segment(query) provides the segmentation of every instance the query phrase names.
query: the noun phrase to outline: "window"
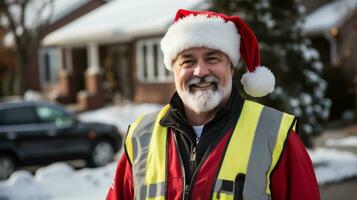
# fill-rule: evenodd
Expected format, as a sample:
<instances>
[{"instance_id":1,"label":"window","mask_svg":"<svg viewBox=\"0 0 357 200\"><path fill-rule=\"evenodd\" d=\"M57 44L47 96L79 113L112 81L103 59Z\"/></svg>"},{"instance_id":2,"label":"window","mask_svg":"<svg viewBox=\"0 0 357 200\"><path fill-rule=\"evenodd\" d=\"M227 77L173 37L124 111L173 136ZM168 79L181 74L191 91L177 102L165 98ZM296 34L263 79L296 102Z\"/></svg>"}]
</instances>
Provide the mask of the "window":
<instances>
[{"instance_id":1,"label":"window","mask_svg":"<svg viewBox=\"0 0 357 200\"><path fill-rule=\"evenodd\" d=\"M151 39L145 39L139 40L136 44L136 58L138 77L140 81L145 82L172 82L173 80L172 74L165 68L163 61L163 55L160 48L160 42L161 38L153 38Z\"/></svg>"},{"instance_id":2,"label":"window","mask_svg":"<svg viewBox=\"0 0 357 200\"><path fill-rule=\"evenodd\" d=\"M44 57L44 80L47 82L51 82L50 65L50 56L47 54L45 54Z\"/></svg>"},{"instance_id":3,"label":"window","mask_svg":"<svg viewBox=\"0 0 357 200\"><path fill-rule=\"evenodd\" d=\"M58 78L59 70L61 69L62 65L62 54L60 49L58 48L44 48L40 50L40 73L41 83L45 85L51 84L55 84L58 82Z\"/></svg>"},{"instance_id":4,"label":"window","mask_svg":"<svg viewBox=\"0 0 357 200\"><path fill-rule=\"evenodd\" d=\"M1 110L0 113L0 125L9 125L26 124L30 124L37 123L38 121L38 119L34 111L33 107L27 106L26 107L8 108L10 109Z\"/></svg>"},{"instance_id":5,"label":"window","mask_svg":"<svg viewBox=\"0 0 357 200\"><path fill-rule=\"evenodd\" d=\"M46 123L54 123L59 126L67 126L72 124L73 123L73 119L68 114L63 111L62 110L47 106L39 106L37 107L36 108L36 112L41 122Z\"/></svg>"}]
</instances>

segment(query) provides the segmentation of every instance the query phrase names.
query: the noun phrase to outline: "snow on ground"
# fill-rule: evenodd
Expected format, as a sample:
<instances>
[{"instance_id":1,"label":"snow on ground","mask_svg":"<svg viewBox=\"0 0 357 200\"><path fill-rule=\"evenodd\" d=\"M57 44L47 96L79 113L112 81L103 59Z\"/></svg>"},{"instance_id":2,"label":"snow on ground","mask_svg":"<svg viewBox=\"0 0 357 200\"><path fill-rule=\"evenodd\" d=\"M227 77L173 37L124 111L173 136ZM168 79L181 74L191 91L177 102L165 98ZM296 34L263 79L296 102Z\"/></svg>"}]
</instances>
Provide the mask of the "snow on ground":
<instances>
[{"instance_id":1,"label":"snow on ground","mask_svg":"<svg viewBox=\"0 0 357 200\"><path fill-rule=\"evenodd\" d=\"M0 183L0 199L17 200L87 200L96 200L105 199L106 193L111 184L114 174L116 163L114 162L102 168L90 169L83 169L76 171L70 166L68 164L60 162L38 169L35 175L23 170L17 171L11 175L9 179Z\"/></svg>"},{"instance_id":2,"label":"snow on ground","mask_svg":"<svg viewBox=\"0 0 357 200\"><path fill-rule=\"evenodd\" d=\"M79 115L79 119L83 121L92 122L99 122L113 124L117 126L122 133L126 133L128 125L133 122L136 118L142 114L148 113L160 110L164 106L157 104L151 104L147 103L143 104L130 104L132 103L121 106L109 106L98 110L85 112Z\"/></svg>"},{"instance_id":3,"label":"snow on ground","mask_svg":"<svg viewBox=\"0 0 357 200\"><path fill-rule=\"evenodd\" d=\"M60 162L38 169L34 175L26 171L20 170L12 174L8 180L0 181L0 199L14 200L94 200L105 199L106 194L112 182L116 166L116 161L104 167L93 169L87 169L75 170L70 166L64 162ZM351 177L357 177L357 155L349 152L338 151L333 149L317 148L319 149L308 151L311 157L315 166L315 170L319 184L324 184L339 181ZM128 124L134 121L136 117L141 114L158 110L163 105L151 104L142 104L138 105L132 104L128 104L124 106L112 106L93 111L83 113L78 117L84 121L98 121L117 125L124 134ZM346 141L356 140L351 138Z\"/></svg>"},{"instance_id":4,"label":"snow on ground","mask_svg":"<svg viewBox=\"0 0 357 200\"><path fill-rule=\"evenodd\" d=\"M349 136L349 137L338 139L329 139L326 141L326 145L329 146L342 146L357 147L357 136Z\"/></svg>"},{"instance_id":5,"label":"snow on ground","mask_svg":"<svg viewBox=\"0 0 357 200\"><path fill-rule=\"evenodd\" d=\"M337 182L345 179L353 177L357 177L357 155L350 152L344 151L340 151L333 149L318 148L318 149L309 152L311 158L315 167L315 171L317 178L319 184L325 184L333 182Z\"/></svg>"}]
</instances>

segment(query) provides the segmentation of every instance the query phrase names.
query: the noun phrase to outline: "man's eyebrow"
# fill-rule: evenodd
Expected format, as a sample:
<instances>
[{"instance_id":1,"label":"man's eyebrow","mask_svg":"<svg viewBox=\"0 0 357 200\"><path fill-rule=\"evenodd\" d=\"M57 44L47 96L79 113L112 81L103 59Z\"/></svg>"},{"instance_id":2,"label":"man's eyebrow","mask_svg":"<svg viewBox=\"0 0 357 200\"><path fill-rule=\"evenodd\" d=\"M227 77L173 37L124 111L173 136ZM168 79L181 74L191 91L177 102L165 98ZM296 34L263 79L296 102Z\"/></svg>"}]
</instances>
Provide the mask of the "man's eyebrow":
<instances>
[{"instance_id":1,"label":"man's eyebrow","mask_svg":"<svg viewBox=\"0 0 357 200\"><path fill-rule=\"evenodd\" d=\"M193 55L189 53L182 53L178 55L173 61L173 63L174 63L180 59L182 60L183 59L192 59L193 57Z\"/></svg>"},{"instance_id":2,"label":"man's eyebrow","mask_svg":"<svg viewBox=\"0 0 357 200\"><path fill-rule=\"evenodd\" d=\"M210 51L206 53L205 52L205 56L219 55L220 55L223 53L218 50L213 50L211 51Z\"/></svg>"},{"instance_id":3,"label":"man's eyebrow","mask_svg":"<svg viewBox=\"0 0 357 200\"><path fill-rule=\"evenodd\" d=\"M193 58L193 55L190 53L183 53L181 54L177 57L184 58Z\"/></svg>"}]
</instances>

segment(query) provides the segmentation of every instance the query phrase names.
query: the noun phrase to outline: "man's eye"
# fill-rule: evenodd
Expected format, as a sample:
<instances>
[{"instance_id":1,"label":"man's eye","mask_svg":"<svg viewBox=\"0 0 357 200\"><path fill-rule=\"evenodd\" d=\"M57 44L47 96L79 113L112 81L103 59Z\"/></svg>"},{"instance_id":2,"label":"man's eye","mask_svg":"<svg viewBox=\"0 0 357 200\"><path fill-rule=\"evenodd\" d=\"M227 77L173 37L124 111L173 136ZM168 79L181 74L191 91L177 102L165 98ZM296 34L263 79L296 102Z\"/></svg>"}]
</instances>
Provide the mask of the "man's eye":
<instances>
[{"instance_id":1,"label":"man's eye","mask_svg":"<svg viewBox=\"0 0 357 200\"><path fill-rule=\"evenodd\" d=\"M213 64L211 63L216 63L220 60L216 57L209 57L208 59L207 57L207 62Z\"/></svg>"},{"instance_id":2,"label":"man's eye","mask_svg":"<svg viewBox=\"0 0 357 200\"><path fill-rule=\"evenodd\" d=\"M193 60L185 60L181 62L180 65L180 66L187 67L191 66L194 62Z\"/></svg>"}]
</instances>

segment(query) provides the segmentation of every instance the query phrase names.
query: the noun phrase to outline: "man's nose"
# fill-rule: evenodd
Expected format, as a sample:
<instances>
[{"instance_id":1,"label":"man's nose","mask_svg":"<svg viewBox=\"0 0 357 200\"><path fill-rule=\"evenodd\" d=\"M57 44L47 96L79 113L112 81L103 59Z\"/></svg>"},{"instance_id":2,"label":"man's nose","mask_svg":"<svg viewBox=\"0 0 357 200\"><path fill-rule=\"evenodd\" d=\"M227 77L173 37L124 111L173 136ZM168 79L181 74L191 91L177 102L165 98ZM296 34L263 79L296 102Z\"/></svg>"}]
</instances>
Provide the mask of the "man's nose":
<instances>
[{"instance_id":1,"label":"man's nose","mask_svg":"<svg viewBox=\"0 0 357 200\"><path fill-rule=\"evenodd\" d=\"M209 73L209 69L208 66L203 63L205 62L198 62L194 69L194 76L200 77L204 77L208 75L209 75L210 71Z\"/></svg>"}]
</instances>

